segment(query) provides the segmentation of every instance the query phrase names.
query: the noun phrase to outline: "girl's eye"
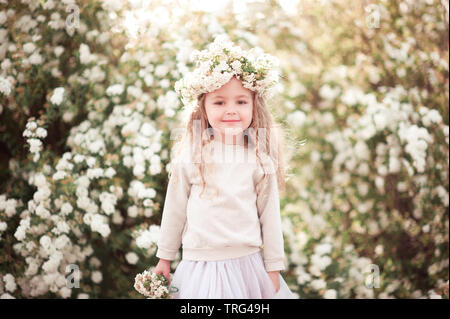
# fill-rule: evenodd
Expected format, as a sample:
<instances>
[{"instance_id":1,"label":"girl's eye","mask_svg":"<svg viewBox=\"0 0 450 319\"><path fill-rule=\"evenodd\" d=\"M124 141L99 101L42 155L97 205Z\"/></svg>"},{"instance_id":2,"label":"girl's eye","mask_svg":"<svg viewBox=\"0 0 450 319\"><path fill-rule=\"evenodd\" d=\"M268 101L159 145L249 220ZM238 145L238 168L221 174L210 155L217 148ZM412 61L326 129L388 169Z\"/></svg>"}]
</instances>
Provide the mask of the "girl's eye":
<instances>
[{"instance_id":1,"label":"girl's eye","mask_svg":"<svg viewBox=\"0 0 450 319\"><path fill-rule=\"evenodd\" d=\"M239 104L247 104L247 102L245 101L238 101ZM222 105L223 102L217 102L213 104L219 105Z\"/></svg>"}]
</instances>

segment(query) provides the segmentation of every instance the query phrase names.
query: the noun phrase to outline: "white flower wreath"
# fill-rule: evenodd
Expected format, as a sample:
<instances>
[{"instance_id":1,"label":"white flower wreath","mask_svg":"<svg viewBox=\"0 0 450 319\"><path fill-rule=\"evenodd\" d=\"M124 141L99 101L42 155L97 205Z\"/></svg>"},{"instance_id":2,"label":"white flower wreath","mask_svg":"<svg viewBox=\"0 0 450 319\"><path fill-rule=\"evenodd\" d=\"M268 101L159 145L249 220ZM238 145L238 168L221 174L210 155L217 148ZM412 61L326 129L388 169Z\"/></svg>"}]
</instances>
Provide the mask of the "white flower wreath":
<instances>
[{"instance_id":1,"label":"white flower wreath","mask_svg":"<svg viewBox=\"0 0 450 319\"><path fill-rule=\"evenodd\" d=\"M273 94L273 89L279 80L279 71L278 73L279 60L275 57L265 53L258 47L246 51L237 46L229 39L227 35L223 34L216 37L213 43L209 44L208 48L202 51L194 50L189 58L197 64L193 72L189 72L181 79L175 83L175 91L181 96L185 109L191 111L198 107L197 99L200 94L211 92L221 87L229 81L234 75L241 80L244 87L259 93L264 98L270 98Z\"/></svg>"}]
</instances>

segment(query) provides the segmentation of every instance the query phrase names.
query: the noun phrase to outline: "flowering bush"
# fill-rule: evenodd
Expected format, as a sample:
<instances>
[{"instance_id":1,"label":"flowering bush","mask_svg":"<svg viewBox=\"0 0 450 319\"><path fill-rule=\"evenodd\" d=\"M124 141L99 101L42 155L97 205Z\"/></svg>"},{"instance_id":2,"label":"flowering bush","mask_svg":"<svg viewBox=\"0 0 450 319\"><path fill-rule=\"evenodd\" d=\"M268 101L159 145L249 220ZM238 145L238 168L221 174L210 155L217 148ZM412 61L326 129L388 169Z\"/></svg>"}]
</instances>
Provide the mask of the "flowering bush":
<instances>
[{"instance_id":1,"label":"flowering bush","mask_svg":"<svg viewBox=\"0 0 450 319\"><path fill-rule=\"evenodd\" d=\"M65 298L142 298L130 285L137 273L156 263L156 246L167 180L166 168L170 158L171 140L176 139L182 109L174 85L194 66L189 58L217 36L226 32L232 41L246 49L258 46L279 59L283 81L277 85L271 107L277 118L287 129L293 149L287 150L291 170L286 191L280 196L288 268L283 274L291 289L301 298L448 298L448 204L449 141L448 110L448 40L448 5L443 1L380 1L371 6L359 1L288 2L246 3L247 10L222 10L219 14L203 13L183 5L153 2L92 1L66 11L68 3L49 1L0 2L0 149L0 298L60 297ZM170 264L176 268L181 254Z\"/></svg>"},{"instance_id":2,"label":"flowering bush","mask_svg":"<svg viewBox=\"0 0 450 319\"><path fill-rule=\"evenodd\" d=\"M24 5L8 4L7 10L2 4L0 12L5 13L7 32L24 42L7 43L9 51L2 52L11 63L9 68L3 67L2 77L14 84L9 95L0 95L2 107L2 139L9 151L7 179L2 179L2 193L0 197L0 244L2 252L0 256L0 294L4 297L31 297L96 298L101 296L118 297L139 297L138 293L129 288L137 268L143 268L156 261L154 251L160 216L157 214L166 184L164 161L168 160L167 132L177 104L176 93L170 90L174 82L164 61L172 61L175 53L169 48L161 48L159 57L149 51L144 58L140 49L124 49L126 34L119 30L109 43L109 26L119 21L118 8L97 2L83 9L85 13L75 36L65 30L61 16L66 12L65 4L48 1L35 7L34 3ZM12 48L34 40L34 51L48 50L50 43L58 49L56 55L42 54L40 63L26 69L23 55ZM34 34L17 28L17 22L36 24L29 14L33 11L42 23L42 28L35 28ZM31 95L34 86L45 93L47 86L55 85L43 97L42 103L34 101ZM118 66L106 62L113 60L115 50L123 51L122 62ZM46 22L46 11L52 11L53 27L60 26L49 32ZM28 144L32 159L22 152L25 140ZM133 64L138 78L126 77ZM156 118L167 117L160 128ZM88 24L102 29L88 29ZM76 274L78 281L68 280Z\"/></svg>"},{"instance_id":3,"label":"flowering bush","mask_svg":"<svg viewBox=\"0 0 450 319\"><path fill-rule=\"evenodd\" d=\"M289 260L293 263L301 297L351 298L436 298L439 287L448 280L448 159L448 44L439 40L448 37L448 8L442 3L422 1L382 1L373 6L335 1L308 11L324 22L313 28L305 21L288 20L285 25L289 30L308 30L308 35L298 31L289 38L298 57L283 66L289 80L283 97L286 107L278 110L296 136L309 139L306 146L293 155L291 162L295 176L291 180L284 206L286 233L290 248ZM279 40L279 49L285 48L281 33L272 35ZM328 247L323 253L315 252L318 247ZM327 30L335 30L329 37Z\"/></svg>"}]
</instances>

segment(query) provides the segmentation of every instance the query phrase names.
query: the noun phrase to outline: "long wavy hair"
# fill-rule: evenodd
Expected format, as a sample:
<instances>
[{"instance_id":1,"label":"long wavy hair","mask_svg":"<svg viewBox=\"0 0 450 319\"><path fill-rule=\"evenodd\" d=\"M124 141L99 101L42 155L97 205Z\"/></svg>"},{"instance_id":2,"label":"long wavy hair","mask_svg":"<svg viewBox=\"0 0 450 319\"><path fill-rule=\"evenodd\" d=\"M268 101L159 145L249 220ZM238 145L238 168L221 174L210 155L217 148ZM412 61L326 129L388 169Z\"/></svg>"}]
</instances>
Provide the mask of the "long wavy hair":
<instances>
[{"instance_id":1,"label":"long wavy hair","mask_svg":"<svg viewBox=\"0 0 450 319\"><path fill-rule=\"evenodd\" d=\"M255 190L259 194L261 184L268 174L264 168L261 152L265 152L270 158L274 164L277 180L279 190L284 191L286 186L286 173L283 153L285 137L281 125L275 125L271 114L268 109L265 99L256 92L252 91L253 101L252 121L249 127L244 132L244 147L248 150L249 146L254 147L257 160L263 169L263 177L255 184ZM192 160L202 181L202 191L200 197L205 190L207 184L214 188L213 179L208 178L215 164L205 160L211 150L211 143L214 139L214 131L209 123L205 107L205 98L207 93L203 93L198 98L198 103L191 113L187 115L186 129L180 142L181 147L191 147ZM258 134L258 128L263 128L264 134Z\"/></svg>"}]
</instances>

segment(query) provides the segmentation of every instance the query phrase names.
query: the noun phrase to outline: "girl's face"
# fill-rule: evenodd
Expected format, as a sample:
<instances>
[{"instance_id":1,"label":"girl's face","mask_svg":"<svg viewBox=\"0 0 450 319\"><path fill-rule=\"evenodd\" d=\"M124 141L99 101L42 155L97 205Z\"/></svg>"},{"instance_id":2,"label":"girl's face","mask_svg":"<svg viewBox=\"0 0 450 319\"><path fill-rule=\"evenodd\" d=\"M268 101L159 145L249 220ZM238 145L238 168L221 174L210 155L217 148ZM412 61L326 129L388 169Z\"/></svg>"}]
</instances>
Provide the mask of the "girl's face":
<instances>
[{"instance_id":1,"label":"girl's face","mask_svg":"<svg viewBox=\"0 0 450 319\"><path fill-rule=\"evenodd\" d=\"M242 132L249 127L252 121L253 103L253 92L243 86L240 80L233 76L230 81L215 91L207 93L205 97L205 108L209 123L214 130L214 135L227 144L234 144L242 138Z\"/></svg>"}]
</instances>

